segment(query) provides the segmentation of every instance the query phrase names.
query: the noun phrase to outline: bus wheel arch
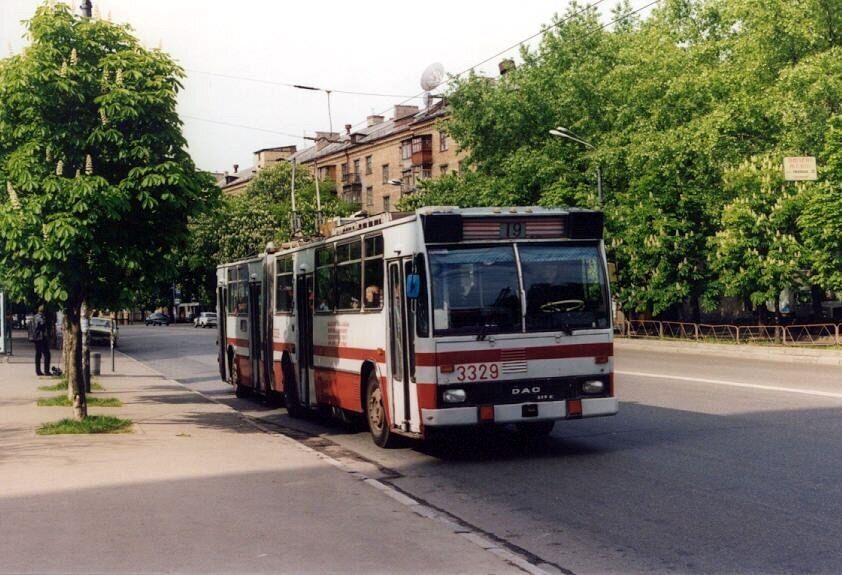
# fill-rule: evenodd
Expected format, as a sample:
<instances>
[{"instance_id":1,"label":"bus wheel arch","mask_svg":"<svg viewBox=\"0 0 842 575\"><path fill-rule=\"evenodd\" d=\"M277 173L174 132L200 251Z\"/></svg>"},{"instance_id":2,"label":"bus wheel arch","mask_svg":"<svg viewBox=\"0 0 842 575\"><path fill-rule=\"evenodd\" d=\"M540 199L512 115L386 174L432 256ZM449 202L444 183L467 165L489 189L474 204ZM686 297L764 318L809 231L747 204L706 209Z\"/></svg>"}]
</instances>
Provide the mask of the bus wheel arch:
<instances>
[{"instance_id":1,"label":"bus wheel arch","mask_svg":"<svg viewBox=\"0 0 842 575\"><path fill-rule=\"evenodd\" d=\"M386 404L381 386L380 379L375 368L366 370L368 374L365 386L365 400L363 407L367 424L373 440L376 445L383 448L397 447L399 436L392 431L386 408Z\"/></svg>"}]
</instances>

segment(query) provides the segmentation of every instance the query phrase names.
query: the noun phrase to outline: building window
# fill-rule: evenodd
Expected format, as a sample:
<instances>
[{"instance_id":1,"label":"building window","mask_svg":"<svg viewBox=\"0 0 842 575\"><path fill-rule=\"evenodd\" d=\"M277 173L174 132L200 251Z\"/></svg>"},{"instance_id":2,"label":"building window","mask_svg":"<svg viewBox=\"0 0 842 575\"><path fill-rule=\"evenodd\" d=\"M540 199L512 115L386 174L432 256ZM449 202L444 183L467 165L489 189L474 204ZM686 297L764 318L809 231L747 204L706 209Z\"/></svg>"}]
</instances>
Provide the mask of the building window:
<instances>
[{"instance_id":1,"label":"building window","mask_svg":"<svg viewBox=\"0 0 842 575\"><path fill-rule=\"evenodd\" d=\"M448 164L442 164L444 165L440 165L440 174L442 175L446 175L448 172L449 167Z\"/></svg>"},{"instance_id":2,"label":"building window","mask_svg":"<svg viewBox=\"0 0 842 575\"><path fill-rule=\"evenodd\" d=\"M401 183L401 191L404 193L410 193L414 191L415 187L415 176L413 170L409 169L402 172Z\"/></svg>"},{"instance_id":3,"label":"building window","mask_svg":"<svg viewBox=\"0 0 842 575\"><path fill-rule=\"evenodd\" d=\"M367 207L371 207L374 205L374 201L373 188L372 186L368 186L366 189L366 205Z\"/></svg>"},{"instance_id":4,"label":"building window","mask_svg":"<svg viewBox=\"0 0 842 575\"><path fill-rule=\"evenodd\" d=\"M431 179L432 177L432 168L422 168L421 171L420 175L421 179Z\"/></svg>"},{"instance_id":5,"label":"building window","mask_svg":"<svg viewBox=\"0 0 842 575\"><path fill-rule=\"evenodd\" d=\"M384 212L389 212L391 208L390 201L390 196L384 196L383 199L383 208Z\"/></svg>"},{"instance_id":6,"label":"building window","mask_svg":"<svg viewBox=\"0 0 842 575\"><path fill-rule=\"evenodd\" d=\"M382 183L386 184L389 183L390 177L389 164L384 164L382 167Z\"/></svg>"},{"instance_id":7,"label":"building window","mask_svg":"<svg viewBox=\"0 0 842 575\"><path fill-rule=\"evenodd\" d=\"M439 131L440 151L447 151L449 143L448 142L448 137L446 131Z\"/></svg>"},{"instance_id":8,"label":"building window","mask_svg":"<svg viewBox=\"0 0 842 575\"><path fill-rule=\"evenodd\" d=\"M401 160L407 160L411 159L412 151L412 140L406 140L401 143Z\"/></svg>"},{"instance_id":9,"label":"building window","mask_svg":"<svg viewBox=\"0 0 842 575\"><path fill-rule=\"evenodd\" d=\"M348 172L348 163L342 163L341 166L341 172L343 176L347 176Z\"/></svg>"},{"instance_id":10,"label":"building window","mask_svg":"<svg viewBox=\"0 0 842 575\"><path fill-rule=\"evenodd\" d=\"M370 176L373 172L373 165L372 156L370 155L365 157L365 174Z\"/></svg>"},{"instance_id":11,"label":"building window","mask_svg":"<svg viewBox=\"0 0 842 575\"><path fill-rule=\"evenodd\" d=\"M360 175L360 161L361 160L357 159L353 161L353 166L354 172L352 172L356 175Z\"/></svg>"}]
</instances>

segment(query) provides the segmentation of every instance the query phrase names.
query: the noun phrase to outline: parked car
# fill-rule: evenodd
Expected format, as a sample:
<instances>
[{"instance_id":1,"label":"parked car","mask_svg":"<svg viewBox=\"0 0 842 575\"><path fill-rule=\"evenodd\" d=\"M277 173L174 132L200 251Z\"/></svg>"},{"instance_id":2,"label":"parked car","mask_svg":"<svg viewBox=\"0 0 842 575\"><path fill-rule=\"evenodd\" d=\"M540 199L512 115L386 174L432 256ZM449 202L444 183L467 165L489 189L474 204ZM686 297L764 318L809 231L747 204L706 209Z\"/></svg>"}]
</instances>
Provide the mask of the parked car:
<instances>
[{"instance_id":1,"label":"parked car","mask_svg":"<svg viewBox=\"0 0 842 575\"><path fill-rule=\"evenodd\" d=\"M205 328L210 327L217 327L217 314L214 312L201 312L201 314L195 319L194 324L195 328L201 327Z\"/></svg>"},{"instance_id":2,"label":"parked car","mask_svg":"<svg viewBox=\"0 0 842 575\"><path fill-rule=\"evenodd\" d=\"M168 326L171 322L170 318L165 313L155 312L146 317L145 321L145 325L163 325Z\"/></svg>"},{"instance_id":3,"label":"parked car","mask_svg":"<svg viewBox=\"0 0 842 575\"><path fill-rule=\"evenodd\" d=\"M112 329L112 322L110 319L102 318L92 318L89 322L88 332L89 332L91 343L102 343L110 345L110 341ZM119 334L119 329L114 325L114 334L115 348L117 345L117 341Z\"/></svg>"}]
</instances>

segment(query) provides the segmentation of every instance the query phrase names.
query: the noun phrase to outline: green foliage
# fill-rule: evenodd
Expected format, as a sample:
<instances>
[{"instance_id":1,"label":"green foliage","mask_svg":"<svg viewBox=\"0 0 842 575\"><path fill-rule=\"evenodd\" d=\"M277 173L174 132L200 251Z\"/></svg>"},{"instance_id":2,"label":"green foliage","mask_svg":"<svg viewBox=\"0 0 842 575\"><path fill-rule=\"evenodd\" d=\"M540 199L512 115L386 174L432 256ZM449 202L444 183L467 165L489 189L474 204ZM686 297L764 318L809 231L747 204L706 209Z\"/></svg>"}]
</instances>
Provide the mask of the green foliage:
<instances>
[{"instance_id":1,"label":"green foliage","mask_svg":"<svg viewBox=\"0 0 842 575\"><path fill-rule=\"evenodd\" d=\"M125 27L98 20L76 19L65 4L54 6L42 5L29 23L30 45L21 54L0 62L0 265L14 296L32 291L40 299L75 308L84 300L93 307L116 308L130 303L138 289L153 285L173 268L173 249L186 240L187 219L212 198L215 190L208 175L197 172L187 153L175 104L183 72L164 52L145 50Z\"/></svg>"},{"instance_id":2,"label":"green foliage","mask_svg":"<svg viewBox=\"0 0 842 575\"><path fill-rule=\"evenodd\" d=\"M805 268L796 220L801 206L804 186L797 186L783 182L780 165L774 158L767 156L763 158L754 158L726 172L724 184L736 199L726 205L722 214L721 228L712 240L711 265L717 274L719 284L726 295L738 297L757 306L769 301L776 301L782 288L798 285L805 280L801 270Z\"/></svg>"},{"instance_id":3,"label":"green foliage","mask_svg":"<svg viewBox=\"0 0 842 575\"><path fill-rule=\"evenodd\" d=\"M727 292L755 302L770 300L783 288L807 280L838 291L840 283L840 187L838 119L842 90L839 5L835 0L769 0L666 0L646 20L624 19L612 28L602 26L595 9L572 4L534 51L523 50L521 67L495 80L475 75L455 80L449 98L451 113L445 127L466 151L474 172L427 183L417 195L403 200L402 208L434 204L479 205L541 204L598 207L594 170L603 168L609 256L618 263L619 281L613 292L626 310L662 313L688 302L693 310ZM797 187L765 181L774 173L779 181L783 156L817 155L822 181ZM561 125L592 144L593 148L548 133ZM617 6L615 17L631 13L628 3ZM764 220L751 222L752 213Z\"/></svg>"},{"instance_id":4,"label":"green foliage","mask_svg":"<svg viewBox=\"0 0 842 575\"><path fill-rule=\"evenodd\" d=\"M292 163L280 162L263 168L250 183L242 195L225 197L213 211L206 212L191 222L189 245L184 257L189 274L195 278L201 278L211 295L216 285L215 265L262 253L269 240L279 245L293 237L291 192L292 180ZM301 222L301 226L306 235L314 233L316 225L316 203L315 182L307 170L299 166L296 170L296 206ZM334 182L320 182L320 189L323 217L342 216L351 214L356 206L338 200Z\"/></svg>"},{"instance_id":5,"label":"green foliage","mask_svg":"<svg viewBox=\"0 0 842 575\"><path fill-rule=\"evenodd\" d=\"M38 435L75 434L118 433L129 432L132 424L131 420L122 419L109 416L90 416L80 421L68 419L64 419L59 421L43 424L37 431Z\"/></svg>"}]
</instances>

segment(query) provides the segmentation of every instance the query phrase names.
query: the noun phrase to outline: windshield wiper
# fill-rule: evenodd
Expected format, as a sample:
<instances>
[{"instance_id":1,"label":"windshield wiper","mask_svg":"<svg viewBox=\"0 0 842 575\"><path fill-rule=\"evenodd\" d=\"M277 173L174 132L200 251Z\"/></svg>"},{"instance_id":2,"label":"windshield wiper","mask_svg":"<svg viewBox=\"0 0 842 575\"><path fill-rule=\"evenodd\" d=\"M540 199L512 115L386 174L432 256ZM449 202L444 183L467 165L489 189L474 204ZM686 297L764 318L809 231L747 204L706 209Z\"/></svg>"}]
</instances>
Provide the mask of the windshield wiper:
<instances>
[{"instance_id":1,"label":"windshield wiper","mask_svg":"<svg viewBox=\"0 0 842 575\"><path fill-rule=\"evenodd\" d=\"M476 338L476 341L485 341L489 329L495 328L499 328L499 325L495 323L484 323L481 328Z\"/></svg>"}]
</instances>

